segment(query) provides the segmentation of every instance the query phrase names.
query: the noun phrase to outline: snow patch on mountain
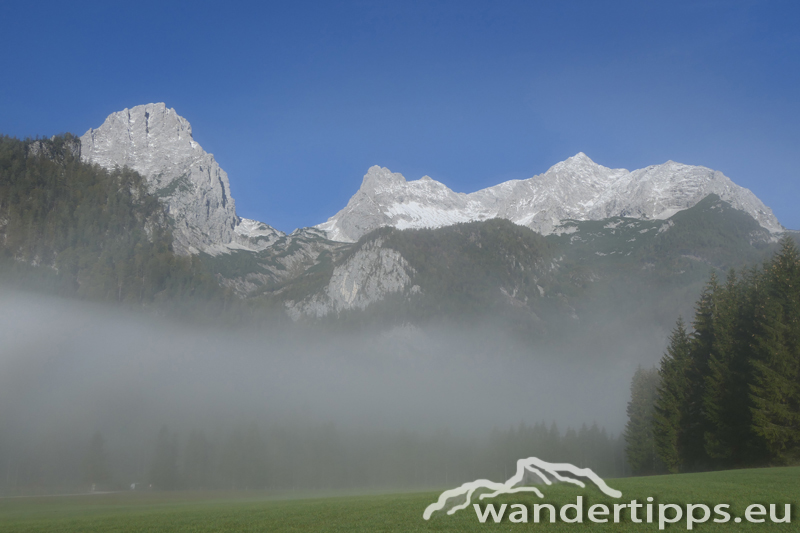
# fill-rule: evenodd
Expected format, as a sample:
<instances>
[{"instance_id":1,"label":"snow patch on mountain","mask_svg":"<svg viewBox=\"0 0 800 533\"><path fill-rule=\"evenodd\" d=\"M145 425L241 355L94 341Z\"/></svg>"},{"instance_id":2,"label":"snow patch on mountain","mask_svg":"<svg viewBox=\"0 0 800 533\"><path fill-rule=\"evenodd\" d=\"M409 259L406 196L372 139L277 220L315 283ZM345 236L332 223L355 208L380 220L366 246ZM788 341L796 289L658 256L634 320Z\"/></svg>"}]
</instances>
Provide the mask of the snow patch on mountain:
<instances>
[{"instance_id":1,"label":"snow patch on mountain","mask_svg":"<svg viewBox=\"0 0 800 533\"><path fill-rule=\"evenodd\" d=\"M239 218L238 223L234 229L234 238L228 248L233 248L234 244L240 245L243 249L254 251L260 251L272 245L280 238L285 236L284 233L262 222L250 219L243 218Z\"/></svg>"},{"instance_id":2,"label":"snow patch on mountain","mask_svg":"<svg viewBox=\"0 0 800 533\"><path fill-rule=\"evenodd\" d=\"M441 227L472 220L483 220L490 217L484 215L485 210L482 204L463 193L456 193L441 183L426 176L418 180L407 182L403 176L378 166L372 166L364 177L360 189L350 200L345 208L325 223L315 226L327 233L329 239L346 242L353 242L370 231L379 227L390 226L401 228Z\"/></svg>"}]
</instances>

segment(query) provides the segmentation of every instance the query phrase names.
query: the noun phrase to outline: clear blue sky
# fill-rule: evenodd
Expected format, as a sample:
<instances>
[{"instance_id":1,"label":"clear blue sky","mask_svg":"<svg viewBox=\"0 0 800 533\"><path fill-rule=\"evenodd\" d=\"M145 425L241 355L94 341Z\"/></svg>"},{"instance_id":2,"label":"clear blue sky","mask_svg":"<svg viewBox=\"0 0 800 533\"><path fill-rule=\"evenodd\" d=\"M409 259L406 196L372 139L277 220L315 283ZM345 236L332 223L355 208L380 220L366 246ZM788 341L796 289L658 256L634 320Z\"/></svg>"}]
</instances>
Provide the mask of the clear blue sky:
<instances>
[{"instance_id":1,"label":"clear blue sky","mask_svg":"<svg viewBox=\"0 0 800 533\"><path fill-rule=\"evenodd\" d=\"M109 113L144 103L164 101L192 123L195 139L228 171L239 216L259 219L286 231L324 221L345 205L370 165L380 164L413 180L427 174L457 191L470 192L511 178L527 178L580 151L606 166L632 169L671 160L715 168L756 193L788 228L800 229L800 1L502 1L282 2L52 2L0 1L0 133L21 137L69 132L80 134L101 124Z\"/></svg>"}]
</instances>

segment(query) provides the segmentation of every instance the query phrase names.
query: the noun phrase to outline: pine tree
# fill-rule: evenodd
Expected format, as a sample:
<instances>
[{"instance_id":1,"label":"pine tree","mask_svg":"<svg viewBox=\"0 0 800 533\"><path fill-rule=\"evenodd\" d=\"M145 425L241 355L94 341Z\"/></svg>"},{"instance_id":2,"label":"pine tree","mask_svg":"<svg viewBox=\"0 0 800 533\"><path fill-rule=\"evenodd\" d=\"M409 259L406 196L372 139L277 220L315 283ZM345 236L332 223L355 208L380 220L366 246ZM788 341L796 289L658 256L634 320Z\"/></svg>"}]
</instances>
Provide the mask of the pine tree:
<instances>
[{"instance_id":1,"label":"pine tree","mask_svg":"<svg viewBox=\"0 0 800 533\"><path fill-rule=\"evenodd\" d=\"M751 314L746 284L748 279L740 281L732 270L724 288L720 288L715 296L713 308L713 341L705 382L704 411L707 424L705 435L705 450L709 457L720 465L728 467L745 464L749 460L751 435L749 387L752 380L749 362L750 354L746 341L751 333Z\"/></svg>"},{"instance_id":2,"label":"pine tree","mask_svg":"<svg viewBox=\"0 0 800 533\"><path fill-rule=\"evenodd\" d=\"M751 388L753 433L761 440L771 463L783 464L797 459L800 454L800 255L793 241L787 237L781 241L781 250L765 268L764 273L765 290L762 300L757 304L752 345L754 378Z\"/></svg>"},{"instance_id":3,"label":"pine tree","mask_svg":"<svg viewBox=\"0 0 800 533\"><path fill-rule=\"evenodd\" d=\"M656 368L645 370L639 367L633 377L631 385L631 399L627 407L628 421L625 431L626 449L627 458L634 474L653 474L661 472L664 468L657 452L654 434L654 407L657 396L659 377Z\"/></svg>"},{"instance_id":4,"label":"pine tree","mask_svg":"<svg viewBox=\"0 0 800 533\"><path fill-rule=\"evenodd\" d=\"M691 339L680 316L671 335L667 352L662 358L659 370L660 383L654 409L654 435L657 453L669 472L675 473L680 472L684 457L682 448L683 424L687 406L687 379L686 375L689 363Z\"/></svg>"},{"instance_id":5,"label":"pine tree","mask_svg":"<svg viewBox=\"0 0 800 533\"><path fill-rule=\"evenodd\" d=\"M720 291L716 276L713 272L696 306L690 354L686 372L686 401L684 414L682 418L682 462L685 470L698 470L710 467L710 460L705 449L705 437L708 421L705 403L706 389L706 378L709 374L709 365L715 345L715 307Z\"/></svg>"}]
</instances>

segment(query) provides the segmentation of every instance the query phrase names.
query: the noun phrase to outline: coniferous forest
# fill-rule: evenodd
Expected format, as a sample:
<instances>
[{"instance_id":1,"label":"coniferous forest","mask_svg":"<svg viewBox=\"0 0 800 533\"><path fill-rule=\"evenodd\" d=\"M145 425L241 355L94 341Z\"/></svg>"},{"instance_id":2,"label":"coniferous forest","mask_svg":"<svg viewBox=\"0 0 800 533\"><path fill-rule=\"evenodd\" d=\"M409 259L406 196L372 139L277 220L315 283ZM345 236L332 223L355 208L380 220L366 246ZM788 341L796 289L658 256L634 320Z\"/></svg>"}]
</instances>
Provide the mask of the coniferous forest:
<instances>
[{"instance_id":1,"label":"coniferous forest","mask_svg":"<svg viewBox=\"0 0 800 533\"><path fill-rule=\"evenodd\" d=\"M194 257L180 257L172 251L172 238L166 212L156 197L148 193L144 178L127 167L110 171L80 161L79 152L80 140L72 134L67 134L41 140L22 140L0 135L0 273L22 287L87 300L144 306L157 303L174 314L198 312L198 302L204 302L199 310L215 312L225 306L230 297Z\"/></svg>"},{"instance_id":2,"label":"coniferous forest","mask_svg":"<svg viewBox=\"0 0 800 533\"><path fill-rule=\"evenodd\" d=\"M796 464L800 459L800 254L794 240L784 237L778 252L759 269L754 268L741 273L731 271L723 283L713 273L695 307L695 314L691 329L679 318L672 332L668 348L657 370L639 369L633 379L626 432L628 458L634 473L684 472L759 466Z\"/></svg>"}]
</instances>

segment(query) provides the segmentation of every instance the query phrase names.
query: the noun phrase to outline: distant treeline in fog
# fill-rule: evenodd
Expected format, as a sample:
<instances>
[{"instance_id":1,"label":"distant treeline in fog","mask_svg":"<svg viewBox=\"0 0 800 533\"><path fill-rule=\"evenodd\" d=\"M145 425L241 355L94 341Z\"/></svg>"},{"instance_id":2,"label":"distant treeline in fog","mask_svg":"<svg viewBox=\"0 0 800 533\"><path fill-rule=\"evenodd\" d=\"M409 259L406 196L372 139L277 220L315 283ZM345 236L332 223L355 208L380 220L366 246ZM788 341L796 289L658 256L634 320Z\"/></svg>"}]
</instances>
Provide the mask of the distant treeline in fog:
<instances>
[{"instance_id":1,"label":"distant treeline in fog","mask_svg":"<svg viewBox=\"0 0 800 533\"><path fill-rule=\"evenodd\" d=\"M752 269L738 274L732 271L723 284L712 276L696 305L696 311L691 331L678 319L659 369L639 370L634 377L626 434L628 459L636 473L680 472L755 466L797 464L800 460L800 252L792 239L785 237L781 242L781 250L760 269Z\"/></svg>"},{"instance_id":2,"label":"distant treeline in fog","mask_svg":"<svg viewBox=\"0 0 800 533\"><path fill-rule=\"evenodd\" d=\"M266 427L248 423L227 431L192 430L185 434L174 432L165 426L144 444L117 449L108 445L100 431L82 440L46 439L20 447L6 448L0 457L4 470L2 480L7 495L83 490L130 490L133 484L136 490L208 489L263 490L318 490L454 486L480 477L503 481L515 473L518 458L533 456L555 462L568 462L592 469L603 477L614 477L629 473L629 467L624 464L623 438L610 436L596 425L560 432L555 423L548 426L541 423L531 426L521 425L507 430L494 430L488 438L478 439L459 437L445 430L427 434L396 430L347 432L332 424L308 425L280 424Z\"/></svg>"}]
</instances>

